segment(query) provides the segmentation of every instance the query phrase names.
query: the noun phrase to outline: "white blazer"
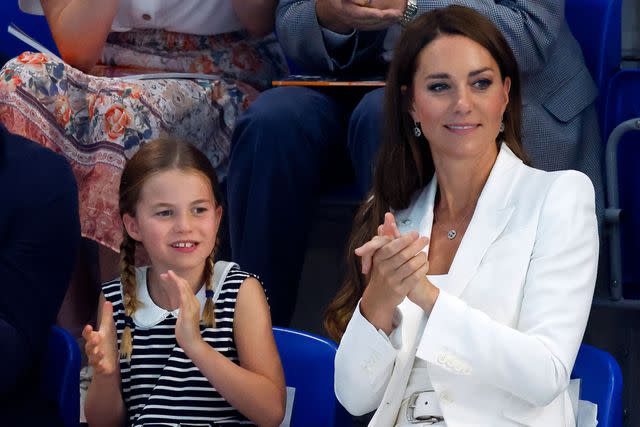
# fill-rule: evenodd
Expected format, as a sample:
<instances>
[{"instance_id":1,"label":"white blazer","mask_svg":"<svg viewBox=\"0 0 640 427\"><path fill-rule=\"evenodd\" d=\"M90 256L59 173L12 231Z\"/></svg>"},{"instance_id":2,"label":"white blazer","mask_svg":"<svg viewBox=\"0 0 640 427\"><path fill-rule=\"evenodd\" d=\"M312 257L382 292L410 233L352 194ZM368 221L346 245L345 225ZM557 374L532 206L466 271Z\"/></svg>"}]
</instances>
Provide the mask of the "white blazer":
<instances>
[{"instance_id":1,"label":"white blazer","mask_svg":"<svg viewBox=\"0 0 640 427\"><path fill-rule=\"evenodd\" d=\"M589 314L595 283L599 249L593 187L586 175L575 171L545 172L526 166L503 144L479 199L473 216L450 268L447 289L441 291L430 316L406 298L398 307L396 314L399 325L393 334L394 344L363 317L357 307L342 339L336 356L335 389L339 401L355 416L377 410L369 426L389 427L394 425L415 357L427 360L430 379L437 394L448 427L469 426L575 426L575 419L567 387ZM437 183L435 178L417 195L408 209L395 213L401 233L416 229L422 235L430 236Z\"/></svg>"}]
</instances>

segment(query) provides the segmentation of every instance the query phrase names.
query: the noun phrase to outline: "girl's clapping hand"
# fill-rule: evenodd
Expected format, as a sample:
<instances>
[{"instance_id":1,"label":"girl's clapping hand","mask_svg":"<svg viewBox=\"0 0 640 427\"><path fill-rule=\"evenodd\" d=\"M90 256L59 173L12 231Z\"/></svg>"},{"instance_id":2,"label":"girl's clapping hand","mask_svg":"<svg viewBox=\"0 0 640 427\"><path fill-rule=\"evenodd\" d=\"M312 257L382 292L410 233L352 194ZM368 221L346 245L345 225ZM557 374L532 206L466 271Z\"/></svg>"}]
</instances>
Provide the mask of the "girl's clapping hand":
<instances>
[{"instance_id":1,"label":"girl's clapping hand","mask_svg":"<svg viewBox=\"0 0 640 427\"><path fill-rule=\"evenodd\" d=\"M190 347L202 340L200 332L200 304L187 281L178 275L173 270L169 270L165 273L160 274L160 279L173 285L171 288L175 290L175 295L179 302L179 315L176 324L175 333L178 344L186 351Z\"/></svg>"},{"instance_id":2,"label":"girl's clapping hand","mask_svg":"<svg viewBox=\"0 0 640 427\"><path fill-rule=\"evenodd\" d=\"M98 330L94 330L91 325L86 325L83 330L82 335L85 340L85 350L89 363L93 368L94 374L107 376L112 375L118 370L119 359L116 342L116 334L115 323L113 317L113 305L109 302L105 301L102 306L101 312L99 316L99 321Z\"/></svg>"}]
</instances>

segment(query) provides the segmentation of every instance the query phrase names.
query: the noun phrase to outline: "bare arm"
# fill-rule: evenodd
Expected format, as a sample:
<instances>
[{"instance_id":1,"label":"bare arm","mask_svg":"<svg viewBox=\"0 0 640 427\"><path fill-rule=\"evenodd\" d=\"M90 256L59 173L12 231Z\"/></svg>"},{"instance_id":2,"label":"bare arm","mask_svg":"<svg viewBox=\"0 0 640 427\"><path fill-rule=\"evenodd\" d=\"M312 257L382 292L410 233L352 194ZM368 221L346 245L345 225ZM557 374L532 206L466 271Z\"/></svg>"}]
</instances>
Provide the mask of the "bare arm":
<instances>
[{"instance_id":1,"label":"bare arm","mask_svg":"<svg viewBox=\"0 0 640 427\"><path fill-rule=\"evenodd\" d=\"M275 12L277 0L232 0L233 7L236 14L246 29L254 36L266 36L274 30L275 20Z\"/></svg>"},{"instance_id":2,"label":"bare arm","mask_svg":"<svg viewBox=\"0 0 640 427\"><path fill-rule=\"evenodd\" d=\"M234 335L239 357L240 367L219 353L201 339L192 350L184 350L194 363L210 382L231 405L252 421L261 426L278 426L284 417L285 403L285 389L284 376L273 336L268 305L261 285L254 278L247 278L242 284L237 296L234 321Z\"/></svg>"},{"instance_id":3,"label":"bare arm","mask_svg":"<svg viewBox=\"0 0 640 427\"><path fill-rule=\"evenodd\" d=\"M41 4L50 27L54 39L64 61L73 66L85 72L90 70L97 62L101 54L119 5L119 0L41 0Z\"/></svg>"},{"instance_id":4,"label":"bare arm","mask_svg":"<svg viewBox=\"0 0 640 427\"><path fill-rule=\"evenodd\" d=\"M88 324L83 331L83 336L86 341L86 351L89 363L93 367L94 372L85 403L85 412L88 423L92 427L115 427L124 425L126 411L120 388L121 381L116 339L115 324L113 318L113 310L110 304L105 304L105 297L101 293L98 309L98 330L94 331Z\"/></svg>"}]
</instances>

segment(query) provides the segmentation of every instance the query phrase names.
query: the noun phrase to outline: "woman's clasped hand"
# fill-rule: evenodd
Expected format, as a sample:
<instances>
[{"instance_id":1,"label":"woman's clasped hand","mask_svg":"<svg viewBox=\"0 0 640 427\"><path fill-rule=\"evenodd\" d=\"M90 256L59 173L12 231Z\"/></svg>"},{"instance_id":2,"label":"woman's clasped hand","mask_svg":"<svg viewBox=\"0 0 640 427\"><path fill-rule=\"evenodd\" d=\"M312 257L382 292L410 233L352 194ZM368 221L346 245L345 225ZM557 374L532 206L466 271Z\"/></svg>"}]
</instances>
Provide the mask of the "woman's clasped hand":
<instances>
[{"instance_id":1,"label":"woman's clasped hand","mask_svg":"<svg viewBox=\"0 0 640 427\"><path fill-rule=\"evenodd\" d=\"M402 234L398 230L393 213L386 213L385 222L378 227L378 234L369 241L355 250L356 255L361 256L362 273L369 276L369 283L364 292L360 306L363 314L371 323L389 333L392 328L392 320L395 309L406 297L427 312L431 311L439 290L426 277L429 267L426 250L429 243L429 237L421 236L415 231Z\"/></svg>"}]
</instances>

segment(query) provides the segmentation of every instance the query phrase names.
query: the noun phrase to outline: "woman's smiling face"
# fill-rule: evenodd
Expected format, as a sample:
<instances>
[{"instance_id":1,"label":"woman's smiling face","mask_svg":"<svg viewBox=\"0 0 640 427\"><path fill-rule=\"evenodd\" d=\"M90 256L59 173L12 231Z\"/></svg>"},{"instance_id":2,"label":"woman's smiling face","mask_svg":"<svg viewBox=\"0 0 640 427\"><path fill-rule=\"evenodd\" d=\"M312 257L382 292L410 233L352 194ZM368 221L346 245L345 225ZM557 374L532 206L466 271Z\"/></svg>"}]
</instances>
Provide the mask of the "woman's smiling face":
<instances>
[{"instance_id":1,"label":"woman's smiling face","mask_svg":"<svg viewBox=\"0 0 640 427\"><path fill-rule=\"evenodd\" d=\"M417 61L417 69L413 79L413 99L410 113L414 121L420 123L424 135L429 143L434 160L438 158L461 159L472 157L480 158L492 152L497 155L496 139L498 135L501 121L509 100L510 78L502 79L498 64L488 51L482 46L469 38L458 35L441 35L420 51Z\"/></svg>"}]
</instances>

